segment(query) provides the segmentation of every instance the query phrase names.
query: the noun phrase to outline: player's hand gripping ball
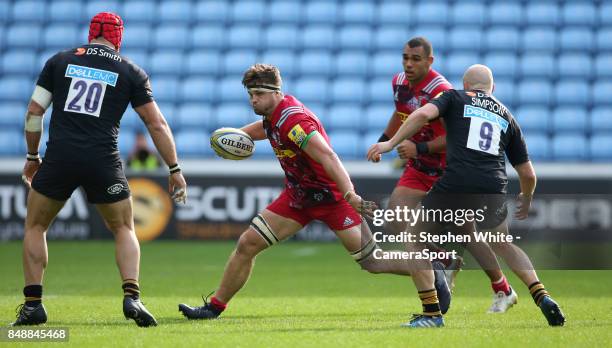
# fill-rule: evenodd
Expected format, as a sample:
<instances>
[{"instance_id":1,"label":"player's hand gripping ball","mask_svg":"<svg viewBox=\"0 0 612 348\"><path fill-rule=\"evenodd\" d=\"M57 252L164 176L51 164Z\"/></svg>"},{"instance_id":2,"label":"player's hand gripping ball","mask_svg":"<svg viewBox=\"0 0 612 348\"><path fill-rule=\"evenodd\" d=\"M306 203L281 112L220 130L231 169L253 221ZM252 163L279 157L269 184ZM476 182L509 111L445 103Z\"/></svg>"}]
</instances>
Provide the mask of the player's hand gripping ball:
<instances>
[{"instance_id":1,"label":"player's hand gripping ball","mask_svg":"<svg viewBox=\"0 0 612 348\"><path fill-rule=\"evenodd\" d=\"M218 129L211 134L210 143L212 148L219 157L232 160L242 160L248 158L253 154L255 147L254 141L248 134L241 130L236 128L226 128L228 127Z\"/></svg>"}]
</instances>

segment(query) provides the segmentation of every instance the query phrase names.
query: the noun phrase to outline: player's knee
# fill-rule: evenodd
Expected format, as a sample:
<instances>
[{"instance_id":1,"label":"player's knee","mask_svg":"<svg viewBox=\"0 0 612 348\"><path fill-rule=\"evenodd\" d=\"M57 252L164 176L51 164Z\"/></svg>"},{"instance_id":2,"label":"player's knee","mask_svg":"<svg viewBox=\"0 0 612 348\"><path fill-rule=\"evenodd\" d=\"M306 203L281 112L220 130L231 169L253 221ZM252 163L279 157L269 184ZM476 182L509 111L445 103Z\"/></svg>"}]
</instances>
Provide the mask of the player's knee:
<instances>
[{"instance_id":1,"label":"player's knee","mask_svg":"<svg viewBox=\"0 0 612 348\"><path fill-rule=\"evenodd\" d=\"M375 274L379 274L384 272L384 268L382 266L379 260L375 259L371 254L369 257L364 260L362 260L359 264L362 270L366 271L369 273Z\"/></svg>"},{"instance_id":2,"label":"player's knee","mask_svg":"<svg viewBox=\"0 0 612 348\"><path fill-rule=\"evenodd\" d=\"M370 273L381 273L382 269L379 264L378 260L373 257L374 252L378 247L376 243L372 237L360 250L351 253L351 257L360 265L361 269L369 272Z\"/></svg>"}]
</instances>

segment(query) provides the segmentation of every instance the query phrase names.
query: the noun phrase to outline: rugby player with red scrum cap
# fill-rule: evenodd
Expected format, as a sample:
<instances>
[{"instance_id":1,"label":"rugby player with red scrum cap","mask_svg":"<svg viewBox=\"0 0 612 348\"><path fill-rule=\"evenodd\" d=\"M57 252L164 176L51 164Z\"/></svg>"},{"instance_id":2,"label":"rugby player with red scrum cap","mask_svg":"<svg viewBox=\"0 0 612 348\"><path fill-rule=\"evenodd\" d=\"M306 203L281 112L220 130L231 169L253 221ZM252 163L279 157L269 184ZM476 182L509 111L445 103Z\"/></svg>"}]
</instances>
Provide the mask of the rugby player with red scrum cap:
<instances>
[{"instance_id":1,"label":"rugby player with red scrum cap","mask_svg":"<svg viewBox=\"0 0 612 348\"><path fill-rule=\"evenodd\" d=\"M245 72L242 82L248 93L252 109L263 118L242 128L254 140L269 140L285 174L285 187L279 197L253 219L249 227L240 237L236 248L229 258L221 283L209 302L205 300L204 306L194 307L180 303L179 310L189 319L215 319L226 309L227 304L246 283L250 275L257 254L295 234L314 219L326 224L337 236L354 261L363 269L371 273L389 273L401 275L410 275L420 271L413 266L411 260L388 260L375 256L378 247L367 224L362 219L361 214L371 215L376 207L374 203L362 199L357 193L346 170L331 146L324 127L315 114L293 96L283 94L281 74L277 67L265 64L255 64ZM434 288L430 289L427 301L423 302L423 309L427 314L440 315L448 310L451 296L443 274L435 278Z\"/></svg>"},{"instance_id":2,"label":"rugby player with red scrum cap","mask_svg":"<svg viewBox=\"0 0 612 348\"><path fill-rule=\"evenodd\" d=\"M47 61L39 77L28 107L25 125L25 134L28 152L22 178L29 189L23 246L24 290L25 302L18 308L17 319L12 325L35 325L47 322L47 314L42 302L44 272L48 261L46 233L50 225L74 190L80 187L85 191L88 201L95 205L106 225L115 237L116 259L123 285L123 311L126 319L132 319L141 327L156 326L157 322L140 301L139 275L140 247L135 234L130 190L122 166L117 145L120 121L127 106L131 104L145 124L162 158L169 167L169 190L176 202L184 202L186 198L186 184L179 166L172 133L164 117L155 103L148 76L139 66L119 54L124 27L122 19L114 13L102 12L94 16L90 23L88 44L57 53ZM49 105L53 105L46 153L44 159L39 156L38 150L43 127L43 116Z\"/></svg>"}]
</instances>

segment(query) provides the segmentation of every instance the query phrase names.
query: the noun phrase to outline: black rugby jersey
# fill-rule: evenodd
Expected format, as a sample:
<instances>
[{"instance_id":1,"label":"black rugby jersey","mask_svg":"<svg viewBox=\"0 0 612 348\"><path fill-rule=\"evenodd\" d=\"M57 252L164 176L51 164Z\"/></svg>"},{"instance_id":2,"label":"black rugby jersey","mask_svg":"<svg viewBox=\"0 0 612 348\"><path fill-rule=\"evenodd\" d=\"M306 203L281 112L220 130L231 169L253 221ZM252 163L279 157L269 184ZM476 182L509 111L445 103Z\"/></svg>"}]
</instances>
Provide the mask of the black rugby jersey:
<instances>
[{"instance_id":1,"label":"black rugby jersey","mask_svg":"<svg viewBox=\"0 0 612 348\"><path fill-rule=\"evenodd\" d=\"M47 61L36 84L52 93L52 102L53 110L51 115L48 144L44 159L76 161L83 159L99 158L119 159L117 145L120 121L129 103L135 108L153 100L152 92L147 74L142 69L110 47L98 44L88 44L77 48L57 53Z\"/></svg>"},{"instance_id":2,"label":"black rugby jersey","mask_svg":"<svg viewBox=\"0 0 612 348\"><path fill-rule=\"evenodd\" d=\"M519 125L507 108L493 96L480 91L449 90L430 102L439 108L440 117L444 119L447 132L447 167L444 174L439 181L440 188L455 187L465 192L471 190L475 193L506 193L507 177L505 163L505 154L513 166L529 161L526 145Z\"/></svg>"}]
</instances>

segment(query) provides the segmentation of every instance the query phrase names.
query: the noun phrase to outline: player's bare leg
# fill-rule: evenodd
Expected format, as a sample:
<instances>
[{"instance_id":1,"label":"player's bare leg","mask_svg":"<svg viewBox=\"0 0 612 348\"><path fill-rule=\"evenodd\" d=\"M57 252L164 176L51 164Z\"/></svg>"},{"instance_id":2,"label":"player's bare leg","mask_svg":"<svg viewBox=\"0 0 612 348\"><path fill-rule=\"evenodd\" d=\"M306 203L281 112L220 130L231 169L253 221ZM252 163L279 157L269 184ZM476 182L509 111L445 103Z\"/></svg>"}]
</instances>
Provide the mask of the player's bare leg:
<instances>
[{"instance_id":1,"label":"player's bare leg","mask_svg":"<svg viewBox=\"0 0 612 348\"><path fill-rule=\"evenodd\" d=\"M144 306L140 300L139 276L140 248L135 232L133 220L132 205L131 197L114 203L106 204L97 204L96 207L107 227L113 234L115 239L116 261L123 282L122 287L124 291L123 311L126 318L135 320L136 324L141 327L156 326L157 322Z\"/></svg>"},{"instance_id":2,"label":"player's bare leg","mask_svg":"<svg viewBox=\"0 0 612 348\"><path fill-rule=\"evenodd\" d=\"M31 189L28 195L23 244L23 264L25 285L24 290L25 302L19 310L16 321L11 325L33 325L45 323L47 320L47 315L44 307L42 303L42 286L44 271L48 262L48 255L46 239L46 232L54 219L64 205L65 201L57 201L49 198Z\"/></svg>"},{"instance_id":3,"label":"player's bare leg","mask_svg":"<svg viewBox=\"0 0 612 348\"><path fill-rule=\"evenodd\" d=\"M247 282L251 273L256 256L265 249L297 233L303 226L294 220L286 218L265 209L259 216L254 218L252 225L241 235L235 249L229 257L221 282L210 302L205 301L204 306L193 307L183 304L179 304L179 309L188 319L212 319L218 317L225 308L227 304L234 296Z\"/></svg>"},{"instance_id":4,"label":"player's bare leg","mask_svg":"<svg viewBox=\"0 0 612 348\"><path fill-rule=\"evenodd\" d=\"M552 326L562 326L565 322L565 318L557 303L552 299L544 286L539 280L536 272L527 254L517 246L512 243L506 242L501 243L491 243L491 246L497 255L499 255L528 288L536 304L542 311L548 322ZM497 227L492 231L508 234L508 226L506 221L505 221Z\"/></svg>"}]
</instances>

